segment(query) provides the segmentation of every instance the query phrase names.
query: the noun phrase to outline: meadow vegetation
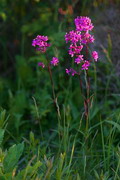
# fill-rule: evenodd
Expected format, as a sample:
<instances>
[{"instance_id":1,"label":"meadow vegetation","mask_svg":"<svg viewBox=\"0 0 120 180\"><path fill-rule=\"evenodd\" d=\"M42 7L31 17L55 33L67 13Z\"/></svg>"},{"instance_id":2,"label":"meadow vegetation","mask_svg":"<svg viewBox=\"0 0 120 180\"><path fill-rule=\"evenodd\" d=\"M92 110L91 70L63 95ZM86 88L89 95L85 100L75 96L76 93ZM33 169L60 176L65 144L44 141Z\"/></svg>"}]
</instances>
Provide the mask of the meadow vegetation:
<instances>
[{"instance_id":1,"label":"meadow vegetation","mask_svg":"<svg viewBox=\"0 0 120 180\"><path fill-rule=\"evenodd\" d=\"M93 62L88 71L90 86L89 102L82 96L87 93L88 84L83 69L80 77L82 81L82 92L80 85L80 79L76 76L70 76L64 71L69 67L74 68L74 64L72 59L68 53L68 45L65 41L65 34L75 28L74 23L74 19L78 16L87 16L91 18L94 25L96 9L102 10L112 5L119 7L120 3L119 0L83 0L85 1L73 0L64 1L58 0L55 1L51 0L18 0L14 1L4 0L0 0L0 72L1 72L0 79L0 180L120 180L120 87L119 74L114 60L112 57L112 41L110 35L107 41L108 47L103 49L104 59L101 59L101 55L98 50L99 58L97 62ZM33 39L38 35L48 36L50 45L47 50L47 54L36 51L32 44ZM51 66L53 86L49 72L37 64L41 62L45 63L52 60L52 57L56 57L60 60L58 64L55 68L53 60L53 66ZM89 55L93 49L91 45L88 50ZM89 122L86 126L87 118L87 112L89 115ZM86 111L85 107L89 108L89 112Z\"/></svg>"}]
</instances>

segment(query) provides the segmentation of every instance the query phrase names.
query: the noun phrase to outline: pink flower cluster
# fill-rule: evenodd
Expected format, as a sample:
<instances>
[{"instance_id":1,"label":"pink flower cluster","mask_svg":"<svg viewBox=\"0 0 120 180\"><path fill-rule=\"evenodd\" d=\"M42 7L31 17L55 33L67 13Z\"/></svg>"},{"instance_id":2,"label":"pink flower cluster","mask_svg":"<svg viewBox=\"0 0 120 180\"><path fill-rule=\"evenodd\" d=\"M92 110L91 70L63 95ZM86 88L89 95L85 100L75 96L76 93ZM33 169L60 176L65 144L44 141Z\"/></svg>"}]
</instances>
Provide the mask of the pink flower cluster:
<instances>
[{"instance_id":1,"label":"pink flower cluster","mask_svg":"<svg viewBox=\"0 0 120 180\"><path fill-rule=\"evenodd\" d=\"M32 46L36 47L37 45L37 50L43 53L45 53L47 49L48 46L49 48L50 44L46 41L48 41L48 37L46 36L38 35L34 40L33 38L32 45ZM53 57L51 61L50 62L51 65L56 66L58 65L59 61L57 57ZM43 67L41 68L45 68L45 64L42 62L38 62L38 66Z\"/></svg>"},{"instance_id":2,"label":"pink flower cluster","mask_svg":"<svg viewBox=\"0 0 120 180\"><path fill-rule=\"evenodd\" d=\"M36 47L37 45L37 48L36 49L41 52L44 53L46 52L47 47L51 46L50 45L47 41L48 41L48 37L46 36L38 35L34 40L33 38L32 45L32 46Z\"/></svg>"},{"instance_id":3,"label":"pink flower cluster","mask_svg":"<svg viewBox=\"0 0 120 180\"><path fill-rule=\"evenodd\" d=\"M89 17L80 16L80 17L75 18L74 23L75 21L76 30L79 31L87 31L85 32L90 31L92 30L94 26L92 25L91 20Z\"/></svg>"},{"instance_id":4,"label":"pink flower cluster","mask_svg":"<svg viewBox=\"0 0 120 180\"><path fill-rule=\"evenodd\" d=\"M65 37L66 43L70 42L69 51L68 51L70 56L75 58L74 62L78 65L81 64L81 69L84 70L88 70L88 69L90 65L90 60L88 60L84 59L82 53L81 55L81 50L82 52L84 46L86 46L86 48L89 43L93 43L95 39L94 40L94 36L89 33L93 28L94 27L92 23L91 24L91 19L88 17L81 16L76 18L75 17L75 21L74 19L76 29L71 31L67 33L66 33ZM92 52L92 57L93 57L96 62L98 58L98 53L95 51ZM69 74L73 75L77 73L71 73L74 72L72 68L68 69L70 70L66 69L66 73Z\"/></svg>"}]
</instances>

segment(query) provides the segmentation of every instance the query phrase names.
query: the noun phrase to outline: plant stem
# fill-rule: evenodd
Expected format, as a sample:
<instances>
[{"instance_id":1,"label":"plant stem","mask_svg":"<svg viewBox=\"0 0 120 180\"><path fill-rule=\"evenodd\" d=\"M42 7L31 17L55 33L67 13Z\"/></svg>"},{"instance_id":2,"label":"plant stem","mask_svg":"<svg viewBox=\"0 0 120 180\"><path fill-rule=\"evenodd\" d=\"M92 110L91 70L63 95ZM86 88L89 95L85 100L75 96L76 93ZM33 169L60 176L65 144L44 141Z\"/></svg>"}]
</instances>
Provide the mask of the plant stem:
<instances>
[{"instance_id":1,"label":"plant stem","mask_svg":"<svg viewBox=\"0 0 120 180\"><path fill-rule=\"evenodd\" d=\"M59 106L57 100L57 98L55 92L54 81L53 80L51 68L47 54L46 53L46 57L48 65L48 70L51 83L52 88L53 100L57 113L58 117L58 126L59 138L60 140L60 131L59 133L60 128L60 124L61 116Z\"/></svg>"},{"instance_id":2,"label":"plant stem","mask_svg":"<svg viewBox=\"0 0 120 180\"><path fill-rule=\"evenodd\" d=\"M89 111L90 97L90 81L88 73L88 70L85 70L85 75L86 87L87 91L86 94L85 107L86 111L85 109L86 123L86 134L88 132L89 122ZM86 56L88 59L88 52L89 54L88 48L88 44L86 44Z\"/></svg>"},{"instance_id":3,"label":"plant stem","mask_svg":"<svg viewBox=\"0 0 120 180\"><path fill-rule=\"evenodd\" d=\"M89 71L85 70L85 74L86 88L87 89L86 96L85 105L85 109L86 123L86 133L88 131L89 121L89 111L90 97L90 82L88 72Z\"/></svg>"},{"instance_id":4,"label":"plant stem","mask_svg":"<svg viewBox=\"0 0 120 180\"><path fill-rule=\"evenodd\" d=\"M52 87L53 100L57 111L58 117L61 118L59 107L57 102L57 98L55 94L54 82L53 81L51 68L49 62L48 63L48 70L49 74Z\"/></svg>"},{"instance_id":5,"label":"plant stem","mask_svg":"<svg viewBox=\"0 0 120 180\"><path fill-rule=\"evenodd\" d=\"M82 82L80 74L80 69L79 71L79 76L78 74L79 79L79 83L80 87L81 95L84 97L82 85Z\"/></svg>"}]
</instances>

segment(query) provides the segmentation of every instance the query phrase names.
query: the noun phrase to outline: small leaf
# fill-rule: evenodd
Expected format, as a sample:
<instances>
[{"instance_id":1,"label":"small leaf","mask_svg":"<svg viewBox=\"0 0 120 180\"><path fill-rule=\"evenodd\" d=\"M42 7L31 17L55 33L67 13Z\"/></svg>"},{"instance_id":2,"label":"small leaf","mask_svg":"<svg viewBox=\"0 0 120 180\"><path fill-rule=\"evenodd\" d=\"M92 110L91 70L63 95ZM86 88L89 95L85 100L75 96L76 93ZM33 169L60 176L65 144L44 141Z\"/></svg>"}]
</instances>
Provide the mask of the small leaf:
<instances>
[{"instance_id":1,"label":"small leaf","mask_svg":"<svg viewBox=\"0 0 120 180\"><path fill-rule=\"evenodd\" d=\"M10 172L14 169L18 162L18 161L22 154L24 147L24 143L20 143L22 144L14 145L13 146L9 148L8 152L4 159L3 164L5 172Z\"/></svg>"}]
</instances>

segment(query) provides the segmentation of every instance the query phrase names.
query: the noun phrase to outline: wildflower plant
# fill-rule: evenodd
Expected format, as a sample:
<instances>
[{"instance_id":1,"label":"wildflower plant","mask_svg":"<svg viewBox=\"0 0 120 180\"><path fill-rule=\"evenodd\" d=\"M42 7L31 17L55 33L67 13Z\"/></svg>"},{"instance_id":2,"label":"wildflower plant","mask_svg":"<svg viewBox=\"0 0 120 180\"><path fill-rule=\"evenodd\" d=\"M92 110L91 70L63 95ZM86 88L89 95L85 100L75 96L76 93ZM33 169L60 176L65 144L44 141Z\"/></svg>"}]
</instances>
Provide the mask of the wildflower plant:
<instances>
[{"instance_id":1,"label":"wildflower plant","mask_svg":"<svg viewBox=\"0 0 120 180\"><path fill-rule=\"evenodd\" d=\"M75 17L73 21L74 25L70 27L71 20L75 13L85 13L93 11L90 7L94 7L94 9L100 11L97 1L86 0L82 1L73 0L69 1L42 1L38 0L32 1L12 1L2 0L0 4L1 9L0 14L2 27L0 40L1 48L1 60L0 93L1 97L0 106L0 180L43 180L53 179L60 180L95 180L120 180L120 143L119 139L120 129L120 88L118 63L114 57L115 53L114 50L118 44L113 42L117 39L113 36L114 28L118 29L116 25L120 17L110 15L109 20L117 19L115 26L111 27L113 32L109 34L107 41L102 43L108 43L108 47L103 49L105 54L104 58L105 62L98 62L98 54L95 48L88 48L96 41L94 37L94 27L89 17ZM101 28L101 24L104 20L105 16L109 11L105 9L103 4L104 11L100 21L96 12L91 14L96 20L98 28ZM34 40L31 42L33 51L37 51L35 56L30 52L29 45L29 39L34 32L40 31L38 34L33 36ZM120 0L110 0L110 11L115 12L119 9L113 6L115 1L120 1ZM61 118L59 118L59 108L58 103L60 106ZM37 72L34 72L34 66L37 66ZM29 23L25 23L27 19L31 19ZM110 20L106 26L112 25ZM97 70L99 77L96 77ZM11 29L9 34L7 29ZM36 57L36 62L32 63ZM65 27L68 29L64 32ZM92 103L95 98L96 102ZM66 39L65 44L64 34ZM99 41L96 45L99 46ZM99 64L99 67L95 67Z\"/></svg>"},{"instance_id":2,"label":"wildflower plant","mask_svg":"<svg viewBox=\"0 0 120 180\"><path fill-rule=\"evenodd\" d=\"M60 118L60 114L59 107L57 102L57 98L55 92L54 84L52 74L51 66L57 66L59 62L59 59L56 57L52 57L52 60L50 60L48 55L46 51L48 50L46 49L52 45L49 42L48 44L48 40L49 40L47 36L39 35L34 39L33 38L32 45L33 46L37 48L35 49L41 53L45 53L46 55L46 64L45 64L42 62L38 62L38 66L42 68L47 68L48 70L51 83L53 96L53 100L58 114L59 119Z\"/></svg>"},{"instance_id":3,"label":"wildflower plant","mask_svg":"<svg viewBox=\"0 0 120 180\"><path fill-rule=\"evenodd\" d=\"M92 61L93 59L96 63L98 59L98 53L95 51L92 52L91 57L89 57L88 45L91 43L94 43L95 40L93 35L89 33L93 30L94 27L89 17L80 16L80 17L75 18L74 22L75 24L75 30L72 30L66 33L65 35L65 39L66 43L69 43L69 48L68 52L70 56L74 59L74 69L71 67L66 69L66 72L67 74L72 76L77 75L79 76L81 92L84 99L84 103L86 122L86 131L88 128L89 115L90 99L90 82L88 72L89 67L91 66ZM84 69L85 74L86 88L86 93L84 96L83 91L82 82L81 78L81 74Z\"/></svg>"}]
</instances>

